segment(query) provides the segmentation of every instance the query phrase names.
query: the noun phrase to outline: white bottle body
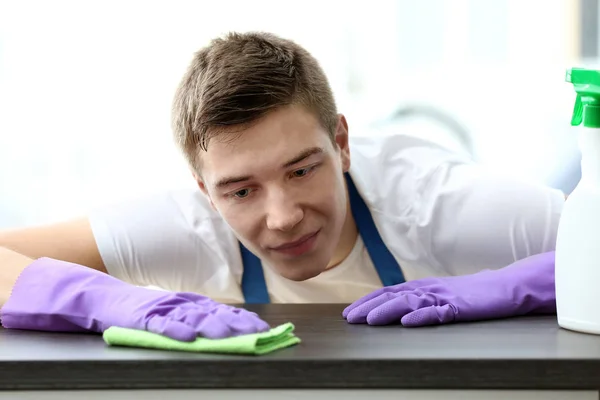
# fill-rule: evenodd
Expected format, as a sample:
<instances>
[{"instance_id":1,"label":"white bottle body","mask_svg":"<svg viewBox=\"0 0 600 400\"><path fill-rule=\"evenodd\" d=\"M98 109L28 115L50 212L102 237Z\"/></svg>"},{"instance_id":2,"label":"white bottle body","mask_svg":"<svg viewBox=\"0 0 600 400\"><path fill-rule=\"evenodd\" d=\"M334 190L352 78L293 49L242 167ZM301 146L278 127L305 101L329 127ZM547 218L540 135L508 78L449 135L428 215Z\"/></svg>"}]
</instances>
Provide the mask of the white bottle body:
<instances>
[{"instance_id":1,"label":"white bottle body","mask_svg":"<svg viewBox=\"0 0 600 400\"><path fill-rule=\"evenodd\" d=\"M579 145L582 155L582 177L577 186L565 202L558 229L556 248L555 280L558 324L564 328L587 333L600 334L600 129L581 127L579 131Z\"/></svg>"}]
</instances>

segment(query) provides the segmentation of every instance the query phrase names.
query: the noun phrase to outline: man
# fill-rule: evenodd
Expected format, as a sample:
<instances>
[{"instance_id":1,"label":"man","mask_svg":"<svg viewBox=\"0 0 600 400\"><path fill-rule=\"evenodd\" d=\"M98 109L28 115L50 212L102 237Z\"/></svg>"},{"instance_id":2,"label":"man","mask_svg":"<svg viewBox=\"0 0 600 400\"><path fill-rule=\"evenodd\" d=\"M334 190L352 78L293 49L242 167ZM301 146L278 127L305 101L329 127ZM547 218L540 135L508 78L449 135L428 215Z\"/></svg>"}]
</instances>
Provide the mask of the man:
<instances>
[{"instance_id":1,"label":"man","mask_svg":"<svg viewBox=\"0 0 600 400\"><path fill-rule=\"evenodd\" d=\"M0 235L0 246L4 246L0 294L2 324L7 328L104 331L110 324L145 329L189 341L196 336L221 337L259 331L269 328L257 315L224 303L281 302L356 302L343 313L350 323L390 323L424 307L445 306L439 322L461 319L451 303L422 302L424 294L442 292L454 298L461 295L445 284L479 279L479 291L499 290L496 301L514 302L504 284L521 284L511 268L498 270L509 277L500 282L488 272L467 277L416 279L435 276L472 274L484 269L496 270L533 255L552 251L564 196L559 191L490 174L467 159L426 141L402 136L360 138L349 136L348 120L338 112L327 80L317 61L301 46L268 33L230 34L196 53L177 91L173 108L173 132L200 190L192 192L174 192L102 210L80 220L9 232ZM504 309L504 314L540 311L538 304L524 309ZM405 289L417 295L417 304L406 299ZM432 314L412 320L433 323ZM475 290L468 284L457 291ZM168 292L145 288L154 285Z\"/></svg>"}]
</instances>

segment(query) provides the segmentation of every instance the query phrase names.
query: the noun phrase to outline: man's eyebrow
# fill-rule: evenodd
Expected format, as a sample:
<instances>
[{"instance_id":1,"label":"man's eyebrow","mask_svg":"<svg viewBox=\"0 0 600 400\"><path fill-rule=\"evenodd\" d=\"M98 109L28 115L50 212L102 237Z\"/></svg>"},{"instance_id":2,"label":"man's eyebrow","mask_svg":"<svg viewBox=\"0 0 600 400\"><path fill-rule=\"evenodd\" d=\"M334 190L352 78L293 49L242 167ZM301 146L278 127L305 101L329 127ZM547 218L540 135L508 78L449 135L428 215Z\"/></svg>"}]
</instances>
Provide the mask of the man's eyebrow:
<instances>
[{"instance_id":1,"label":"man's eyebrow","mask_svg":"<svg viewBox=\"0 0 600 400\"><path fill-rule=\"evenodd\" d=\"M306 159L311 156L316 154L320 154L324 153L324 149L320 147L312 147L304 150L296 156L282 165L282 169L288 168ZM253 177L249 175L242 176L225 177L221 179L215 184L215 188L220 189L232 184L237 183L248 181L252 179Z\"/></svg>"},{"instance_id":2,"label":"man's eyebrow","mask_svg":"<svg viewBox=\"0 0 600 400\"><path fill-rule=\"evenodd\" d=\"M324 149L320 147L312 147L307 149L306 149L296 156L282 165L282 168L288 168L302 161L311 156L316 154L320 154L324 153Z\"/></svg>"},{"instance_id":3,"label":"man's eyebrow","mask_svg":"<svg viewBox=\"0 0 600 400\"><path fill-rule=\"evenodd\" d=\"M215 184L215 188L223 188L229 185L250 180L253 177L249 176L241 176L237 177L226 177L221 179Z\"/></svg>"}]
</instances>

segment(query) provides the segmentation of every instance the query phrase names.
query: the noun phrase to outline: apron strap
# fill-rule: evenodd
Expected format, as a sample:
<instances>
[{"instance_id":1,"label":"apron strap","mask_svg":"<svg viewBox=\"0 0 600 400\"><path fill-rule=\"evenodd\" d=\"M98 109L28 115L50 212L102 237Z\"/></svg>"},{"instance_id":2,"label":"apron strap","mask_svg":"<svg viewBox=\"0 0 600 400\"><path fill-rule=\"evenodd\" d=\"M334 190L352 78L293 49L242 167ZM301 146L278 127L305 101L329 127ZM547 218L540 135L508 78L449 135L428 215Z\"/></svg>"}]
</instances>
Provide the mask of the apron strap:
<instances>
[{"instance_id":1,"label":"apron strap","mask_svg":"<svg viewBox=\"0 0 600 400\"><path fill-rule=\"evenodd\" d=\"M374 222L370 211L360 195L349 174L345 173L345 177L347 182L352 213L356 222L358 230L381 281L384 286L390 286L406 282L400 266L383 241ZM266 304L270 302L261 261L240 242L239 245L242 257L243 269L241 286L246 304Z\"/></svg>"},{"instance_id":2,"label":"apron strap","mask_svg":"<svg viewBox=\"0 0 600 400\"><path fill-rule=\"evenodd\" d=\"M406 282L400 266L383 241L375 224L370 211L363 199L360 195L350 175L346 173L351 209L353 215L359 232L371 259L382 282L383 286L390 286Z\"/></svg>"},{"instance_id":3,"label":"apron strap","mask_svg":"<svg viewBox=\"0 0 600 400\"><path fill-rule=\"evenodd\" d=\"M270 299L266 285L266 283L262 266L260 259L250 251L240 242L239 245L241 251L243 270L241 288L245 299L245 303L250 304L266 304L270 303Z\"/></svg>"}]
</instances>

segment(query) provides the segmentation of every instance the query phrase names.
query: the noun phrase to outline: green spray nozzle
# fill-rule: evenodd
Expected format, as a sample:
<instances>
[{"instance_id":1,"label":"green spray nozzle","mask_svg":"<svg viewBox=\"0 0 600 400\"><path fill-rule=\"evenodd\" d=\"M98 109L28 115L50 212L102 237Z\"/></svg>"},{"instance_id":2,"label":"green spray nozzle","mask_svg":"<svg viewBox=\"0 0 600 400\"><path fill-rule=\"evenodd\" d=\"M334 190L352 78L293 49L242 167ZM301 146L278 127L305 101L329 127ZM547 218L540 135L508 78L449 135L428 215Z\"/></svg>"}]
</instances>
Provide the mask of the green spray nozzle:
<instances>
[{"instance_id":1,"label":"green spray nozzle","mask_svg":"<svg viewBox=\"0 0 600 400\"><path fill-rule=\"evenodd\" d=\"M587 127L600 128L600 70L595 70L579 68L572 68L566 72L566 81L572 83L577 94L571 122L571 125L576 126L582 124Z\"/></svg>"}]
</instances>

